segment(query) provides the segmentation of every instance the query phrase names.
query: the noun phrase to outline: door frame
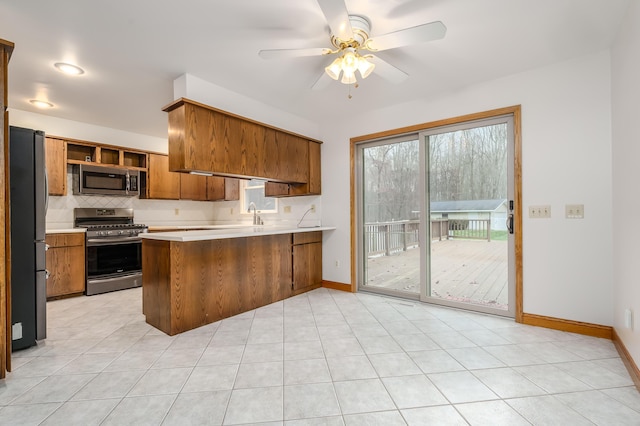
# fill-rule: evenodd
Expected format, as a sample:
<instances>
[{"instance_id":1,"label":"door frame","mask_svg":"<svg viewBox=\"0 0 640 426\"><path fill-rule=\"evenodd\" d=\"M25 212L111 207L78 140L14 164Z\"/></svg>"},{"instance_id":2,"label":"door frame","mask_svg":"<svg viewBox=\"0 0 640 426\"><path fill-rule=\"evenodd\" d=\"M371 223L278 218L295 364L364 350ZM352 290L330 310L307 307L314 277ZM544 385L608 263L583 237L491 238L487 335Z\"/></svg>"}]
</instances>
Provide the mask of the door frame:
<instances>
[{"instance_id":1,"label":"door frame","mask_svg":"<svg viewBox=\"0 0 640 426\"><path fill-rule=\"evenodd\" d=\"M357 144L367 141L398 136L409 133L418 133L438 127L454 125L465 122L493 118L506 115L513 115L514 156L513 160L514 200L514 226L515 264L515 320L519 323L523 322L523 267L522 226L522 166L521 105L507 107L430 122L350 138L350 185L351 261L351 292L357 292L358 268L358 259L357 228L359 213L357 199L357 160L356 156Z\"/></svg>"}]
</instances>

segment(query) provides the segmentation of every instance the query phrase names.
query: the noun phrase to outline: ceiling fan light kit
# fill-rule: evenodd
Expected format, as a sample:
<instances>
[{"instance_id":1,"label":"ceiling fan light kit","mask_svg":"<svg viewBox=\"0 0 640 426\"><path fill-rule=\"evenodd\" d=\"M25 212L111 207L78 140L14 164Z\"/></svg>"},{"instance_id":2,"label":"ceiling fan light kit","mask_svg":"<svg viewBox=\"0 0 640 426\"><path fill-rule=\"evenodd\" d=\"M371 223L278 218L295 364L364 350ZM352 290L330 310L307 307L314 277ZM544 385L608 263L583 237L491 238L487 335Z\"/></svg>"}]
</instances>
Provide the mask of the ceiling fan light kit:
<instances>
[{"instance_id":1,"label":"ceiling fan light kit","mask_svg":"<svg viewBox=\"0 0 640 426\"><path fill-rule=\"evenodd\" d=\"M337 81L340 77L341 72L342 74L341 84L353 84L357 82L354 72L358 71L363 79L369 76L375 67L375 65L368 61L365 57L358 54L355 48L349 47L344 49L344 54L333 61L330 65L325 68L325 72L333 79Z\"/></svg>"},{"instance_id":2,"label":"ceiling fan light kit","mask_svg":"<svg viewBox=\"0 0 640 426\"><path fill-rule=\"evenodd\" d=\"M325 67L325 73L332 79L348 85L357 83L355 71L359 72L362 79L368 77L377 66L368 60L373 58L378 66L377 74L393 83L399 83L408 77L408 74L373 54L361 55L359 51L377 52L435 40L442 39L446 33L446 27L439 21L433 22L399 30L370 38L371 23L365 16L349 14L344 0L317 0L330 28L330 41L335 49L321 48L260 50L259 55L265 59L285 58L315 55L327 55L338 54L338 57ZM314 89L323 86L317 79Z\"/></svg>"}]
</instances>

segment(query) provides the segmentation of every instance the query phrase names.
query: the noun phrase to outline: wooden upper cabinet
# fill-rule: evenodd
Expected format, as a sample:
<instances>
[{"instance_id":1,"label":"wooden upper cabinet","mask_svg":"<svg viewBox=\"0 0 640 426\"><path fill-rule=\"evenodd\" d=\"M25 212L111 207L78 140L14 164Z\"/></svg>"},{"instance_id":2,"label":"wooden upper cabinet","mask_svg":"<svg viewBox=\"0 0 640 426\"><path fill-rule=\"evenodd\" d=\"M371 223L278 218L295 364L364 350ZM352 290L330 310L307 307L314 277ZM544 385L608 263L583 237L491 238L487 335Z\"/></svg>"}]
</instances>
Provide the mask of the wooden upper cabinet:
<instances>
[{"instance_id":1,"label":"wooden upper cabinet","mask_svg":"<svg viewBox=\"0 0 640 426\"><path fill-rule=\"evenodd\" d=\"M211 177L207 177L207 200L212 201L232 201L239 200L239 179L231 178L227 178L216 176Z\"/></svg>"},{"instance_id":2,"label":"wooden upper cabinet","mask_svg":"<svg viewBox=\"0 0 640 426\"><path fill-rule=\"evenodd\" d=\"M310 139L185 99L180 99L163 109L169 114L169 170L185 172L191 171L210 172L216 175L229 177L260 178L275 181L298 184L308 184L311 176L314 172L310 169ZM311 141L317 144L321 141Z\"/></svg>"},{"instance_id":3,"label":"wooden upper cabinet","mask_svg":"<svg viewBox=\"0 0 640 426\"><path fill-rule=\"evenodd\" d=\"M67 192L67 174L66 151L66 145L64 140L51 138L46 137L45 140L45 147L46 167L48 182L48 191L49 195L64 196Z\"/></svg>"},{"instance_id":4,"label":"wooden upper cabinet","mask_svg":"<svg viewBox=\"0 0 640 426\"><path fill-rule=\"evenodd\" d=\"M274 197L284 197L308 195L321 195L321 154L320 150L321 146L318 142L308 141L308 163L307 167L308 173L308 178L306 183L298 184L295 183L289 184L274 182L265 182L265 196Z\"/></svg>"},{"instance_id":5,"label":"wooden upper cabinet","mask_svg":"<svg viewBox=\"0 0 640 426\"><path fill-rule=\"evenodd\" d=\"M239 180L234 178L210 177L169 171L169 156L161 154L149 154L149 167L147 176L145 197L149 199L179 199L205 201L239 200Z\"/></svg>"},{"instance_id":6,"label":"wooden upper cabinet","mask_svg":"<svg viewBox=\"0 0 640 426\"><path fill-rule=\"evenodd\" d=\"M147 162L147 152L129 150L125 148L91 142L66 139L66 162L70 164L86 164L122 167L137 169L142 171L146 171L148 167Z\"/></svg>"},{"instance_id":7,"label":"wooden upper cabinet","mask_svg":"<svg viewBox=\"0 0 640 426\"><path fill-rule=\"evenodd\" d=\"M169 172L169 159L167 155L155 154L149 154L149 165L146 184L147 188L146 197L152 199L180 199L181 183L180 174Z\"/></svg>"},{"instance_id":8,"label":"wooden upper cabinet","mask_svg":"<svg viewBox=\"0 0 640 426\"><path fill-rule=\"evenodd\" d=\"M200 201L207 201L207 176L193 175L185 173L180 173L180 199Z\"/></svg>"}]
</instances>

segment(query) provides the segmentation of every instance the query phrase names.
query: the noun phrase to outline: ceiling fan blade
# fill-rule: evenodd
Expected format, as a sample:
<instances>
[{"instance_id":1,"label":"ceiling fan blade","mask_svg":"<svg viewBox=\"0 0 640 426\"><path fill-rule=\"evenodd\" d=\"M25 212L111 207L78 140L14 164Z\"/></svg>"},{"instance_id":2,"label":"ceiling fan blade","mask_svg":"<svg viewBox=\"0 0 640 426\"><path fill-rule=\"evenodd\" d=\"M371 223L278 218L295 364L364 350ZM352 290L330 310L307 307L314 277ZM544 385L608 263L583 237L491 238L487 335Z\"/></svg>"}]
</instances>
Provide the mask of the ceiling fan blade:
<instances>
[{"instance_id":1,"label":"ceiling fan blade","mask_svg":"<svg viewBox=\"0 0 640 426\"><path fill-rule=\"evenodd\" d=\"M331 52L331 50L326 48L308 48L304 49L279 49L261 50L257 53L264 59L276 59L289 58L311 56L319 56L327 54Z\"/></svg>"},{"instance_id":2,"label":"ceiling fan blade","mask_svg":"<svg viewBox=\"0 0 640 426\"><path fill-rule=\"evenodd\" d=\"M367 56L375 66L374 73L378 74L379 76L392 83L398 84L406 80L409 76L408 74L396 67L390 64L377 56L373 55L367 55Z\"/></svg>"},{"instance_id":3,"label":"ceiling fan blade","mask_svg":"<svg viewBox=\"0 0 640 426\"><path fill-rule=\"evenodd\" d=\"M353 37L353 33L349 18L349 15L344 0L317 0L320 7L329 25L332 34L337 37L343 40L351 40Z\"/></svg>"},{"instance_id":4,"label":"ceiling fan blade","mask_svg":"<svg viewBox=\"0 0 640 426\"><path fill-rule=\"evenodd\" d=\"M442 39L446 33L446 28L444 24L439 21L429 23L397 31L374 37L369 40L368 47L373 51L381 51L425 42L435 40Z\"/></svg>"},{"instance_id":5,"label":"ceiling fan blade","mask_svg":"<svg viewBox=\"0 0 640 426\"><path fill-rule=\"evenodd\" d=\"M333 80L323 70L322 74L320 74L315 82L311 88L315 91L324 89L325 88L329 86Z\"/></svg>"}]
</instances>

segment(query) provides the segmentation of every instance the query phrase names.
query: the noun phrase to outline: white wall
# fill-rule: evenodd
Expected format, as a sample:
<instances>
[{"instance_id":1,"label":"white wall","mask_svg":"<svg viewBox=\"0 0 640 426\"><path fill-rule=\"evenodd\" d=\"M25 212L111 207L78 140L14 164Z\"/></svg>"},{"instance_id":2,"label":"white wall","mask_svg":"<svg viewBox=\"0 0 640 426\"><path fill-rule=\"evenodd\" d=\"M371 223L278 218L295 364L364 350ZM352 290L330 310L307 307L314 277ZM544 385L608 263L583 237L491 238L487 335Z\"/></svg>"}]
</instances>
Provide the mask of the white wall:
<instances>
[{"instance_id":1,"label":"white wall","mask_svg":"<svg viewBox=\"0 0 640 426\"><path fill-rule=\"evenodd\" d=\"M14 109L9 109L9 121L10 125L45 131L46 134L98 143L164 153L168 152L167 139L134 133L60 118Z\"/></svg>"},{"instance_id":2,"label":"white wall","mask_svg":"<svg viewBox=\"0 0 640 426\"><path fill-rule=\"evenodd\" d=\"M339 228L324 241L324 279L346 283L350 283L349 194L350 169L349 138L356 136L518 104L522 104L523 164L523 211L530 205L547 204L552 205L552 218L531 220L525 216L523 221L524 279L524 312L606 325L611 325L613 320L612 272L611 149L610 54L606 51L470 87L459 91L347 118L341 122L323 123L323 224ZM585 204L585 220L569 220L564 218L564 204ZM340 261L342 268L335 267L336 260Z\"/></svg>"},{"instance_id":3,"label":"white wall","mask_svg":"<svg viewBox=\"0 0 640 426\"><path fill-rule=\"evenodd\" d=\"M319 138L320 132L318 124L300 117L247 97L189 74L185 74L174 80L174 99L183 97L247 118L279 128L315 139Z\"/></svg>"},{"instance_id":4,"label":"white wall","mask_svg":"<svg viewBox=\"0 0 640 426\"><path fill-rule=\"evenodd\" d=\"M613 248L614 270L614 328L638 365L640 362L640 276L638 272L640 229L636 226L640 204L638 185L640 181L640 169L637 164L640 157L640 141L638 134L640 87L639 79L640 73L640 2L631 2L620 32L612 50L612 97L613 147L613 226L614 244ZM624 313L626 309L632 309L635 315L635 328L631 330L625 326Z\"/></svg>"}]
</instances>

